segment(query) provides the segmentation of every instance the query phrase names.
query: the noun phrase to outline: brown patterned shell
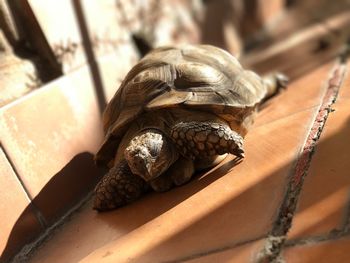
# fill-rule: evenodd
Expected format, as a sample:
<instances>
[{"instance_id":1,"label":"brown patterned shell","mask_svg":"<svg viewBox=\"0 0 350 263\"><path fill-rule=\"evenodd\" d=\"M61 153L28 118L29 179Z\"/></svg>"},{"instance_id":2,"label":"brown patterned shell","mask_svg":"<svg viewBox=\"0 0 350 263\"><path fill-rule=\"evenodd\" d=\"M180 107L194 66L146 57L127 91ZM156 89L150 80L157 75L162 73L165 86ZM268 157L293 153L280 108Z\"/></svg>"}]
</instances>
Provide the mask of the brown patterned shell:
<instances>
[{"instance_id":1,"label":"brown patterned shell","mask_svg":"<svg viewBox=\"0 0 350 263\"><path fill-rule=\"evenodd\" d=\"M266 90L260 77L254 73L243 69L237 59L221 49L207 45L196 45L198 46L166 47L155 49L142 59L127 75L115 95L107 106L103 116L103 124L106 135L104 143L96 156L97 163L106 164L112 159L122 137L131 122L144 112L165 108L185 107L191 109L210 111L229 121L235 120L240 121L244 119L266 95Z\"/></svg>"}]
</instances>

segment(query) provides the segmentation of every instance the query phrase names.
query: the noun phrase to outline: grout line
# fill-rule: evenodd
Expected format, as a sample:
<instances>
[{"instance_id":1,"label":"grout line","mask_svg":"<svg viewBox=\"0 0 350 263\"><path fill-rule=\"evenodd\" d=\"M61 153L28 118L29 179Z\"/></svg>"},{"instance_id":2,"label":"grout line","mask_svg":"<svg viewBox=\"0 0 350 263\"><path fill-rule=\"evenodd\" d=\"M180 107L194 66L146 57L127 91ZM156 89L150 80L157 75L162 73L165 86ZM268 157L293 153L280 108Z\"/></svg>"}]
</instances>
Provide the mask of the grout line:
<instances>
[{"instance_id":1,"label":"grout line","mask_svg":"<svg viewBox=\"0 0 350 263\"><path fill-rule=\"evenodd\" d=\"M285 243L285 247L291 247L303 245L307 245L316 244L322 242L338 240L344 237L349 236L350 238L350 231L348 230L340 230L334 229L328 233L323 235L313 236L305 238L295 239L286 241Z\"/></svg>"},{"instance_id":2,"label":"grout line","mask_svg":"<svg viewBox=\"0 0 350 263\"><path fill-rule=\"evenodd\" d=\"M102 114L106 106L106 97L103 86L101 75L97 61L94 52L86 21L84 13L81 4L81 0L72 0L73 5L75 13L79 26L80 34L83 41L83 45L86 56L88 60L88 64L93 81L96 95L100 112Z\"/></svg>"},{"instance_id":3,"label":"grout line","mask_svg":"<svg viewBox=\"0 0 350 263\"><path fill-rule=\"evenodd\" d=\"M3 152L13 171L22 187L22 188L25 193L25 194L30 201L30 202L29 206L33 209L32 210L40 224L43 229L45 229L46 228L48 224L43 215L39 209L33 202L33 197L30 193L18 172L18 171L12 160L4 147L0 141L0 150L1 148Z\"/></svg>"},{"instance_id":4,"label":"grout line","mask_svg":"<svg viewBox=\"0 0 350 263\"><path fill-rule=\"evenodd\" d=\"M346 205L344 214L343 219L341 230L344 232L349 232L350 230L350 191L348 194L348 198L347 205Z\"/></svg>"},{"instance_id":5,"label":"grout line","mask_svg":"<svg viewBox=\"0 0 350 263\"><path fill-rule=\"evenodd\" d=\"M206 256L217 253L226 251L232 249L236 247L245 245L262 239L266 237L266 235L264 235L253 239L240 242L222 247L218 248L211 249L203 252L198 252L198 253L187 256L173 260L168 261L164 261L161 263L178 263L187 261Z\"/></svg>"},{"instance_id":6,"label":"grout line","mask_svg":"<svg viewBox=\"0 0 350 263\"><path fill-rule=\"evenodd\" d=\"M11 262L28 262L30 257L32 256L34 252L58 230L59 230L61 226L62 226L69 221L67 220L72 216L90 200L93 194L93 190L89 193L75 205L62 216L60 217L61 218L49 227L33 242L25 245L14 257Z\"/></svg>"},{"instance_id":7,"label":"grout line","mask_svg":"<svg viewBox=\"0 0 350 263\"><path fill-rule=\"evenodd\" d=\"M12 169L21 185L24 191L27 196L27 198L31 201L33 199L31 195L26 187L24 183L19 175L19 174L15 166L6 150L4 146L0 142L0 148L4 153L4 154Z\"/></svg>"},{"instance_id":8,"label":"grout line","mask_svg":"<svg viewBox=\"0 0 350 263\"><path fill-rule=\"evenodd\" d=\"M285 196L280 208L277 218L266 242L265 247L261 252L259 256L258 262L266 262L264 261L274 262L281 260L280 257L281 250L285 243L286 235L290 228L297 205L299 196L303 185L304 180L307 175L318 140L319 140L327 119L332 110L331 106L335 102L345 74L346 64L337 62L331 76L330 76L328 80L326 93L323 96L321 104L306 138L303 148L298 156L294 167L291 173Z\"/></svg>"}]
</instances>

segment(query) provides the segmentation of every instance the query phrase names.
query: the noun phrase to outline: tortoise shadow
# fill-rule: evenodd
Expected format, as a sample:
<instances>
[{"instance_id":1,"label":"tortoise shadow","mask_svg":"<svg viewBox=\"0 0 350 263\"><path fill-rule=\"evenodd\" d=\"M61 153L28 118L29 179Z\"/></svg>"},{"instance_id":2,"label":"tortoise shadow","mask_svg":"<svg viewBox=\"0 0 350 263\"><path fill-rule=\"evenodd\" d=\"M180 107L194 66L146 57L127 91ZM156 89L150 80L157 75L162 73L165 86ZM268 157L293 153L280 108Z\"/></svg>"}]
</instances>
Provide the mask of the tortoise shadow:
<instances>
[{"instance_id":1,"label":"tortoise shadow","mask_svg":"<svg viewBox=\"0 0 350 263\"><path fill-rule=\"evenodd\" d=\"M20 248L36 239L42 234L51 226L58 221L60 221L63 215L83 199L93 188L103 175L102 171L96 168L93 161L93 154L86 152L77 155L60 170L57 174L53 175L49 181L27 206L18 218L9 235L7 243L0 258L0 262L5 262L11 258Z\"/></svg>"},{"instance_id":2,"label":"tortoise shadow","mask_svg":"<svg viewBox=\"0 0 350 263\"><path fill-rule=\"evenodd\" d=\"M159 193L152 191L145 194L139 199L132 203L114 210L98 213L101 219L111 226L123 229L127 229L130 231L164 213L216 181L226 174L243 160L239 158L230 159L232 158L227 156L227 160L213 168L204 170L196 173L188 183L179 187L172 188L170 191ZM128 220L122 220L126 218L133 217L136 216L134 223L137 223L132 227L133 223ZM135 215L133 216L126 216L125 214ZM155 201L158 205L154 207ZM152 212L148 211L151 207Z\"/></svg>"},{"instance_id":3,"label":"tortoise shadow","mask_svg":"<svg viewBox=\"0 0 350 263\"><path fill-rule=\"evenodd\" d=\"M75 224L69 225L69 231L74 232L77 240L81 243L80 247L89 244L90 253L138 228L166 212L210 185L224 176L240 164L239 160L228 157L225 161L214 168L196 175L189 183L165 193L149 193L137 201L129 205L113 211L102 213L98 213L92 210L91 202L87 203L79 212L80 216L77 220L81 219L81 215L86 218L78 223L73 215L70 221ZM215 209L179 231L162 242L139 255L136 259L141 260L156 256L159 251L166 251L170 254L172 246L182 243L178 241L193 234L193 240L201 239L205 237L210 238L214 227L217 231L228 231L232 234L231 244L217 244L213 251L236 246L237 242L232 241L238 238L240 229L236 227L229 228L220 226L217 230L218 218L239 218L244 221L240 215L243 211L245 215L251 214L262 215L264 211L256 211L245 201L248 196L253 203L258 200L263 189L267 186L283 180L287 184L288 175L293 168L294 160L290 162L284 164L262 180L255 183L232 198L221 204ZM320 202L344 186L344 182L338 181L331 187L326 189L319 195L315 196L302 206L298 208L298 213ZM14 244L15 240L21 240L25 235L19 235L23 222L28 216L28 212L32 207L28 206L16 224L11 233L7 247L7 251L3 255L8 255L10 244ZM337 145L348 133L350 125L350 120L346 126L336 134L319 142L316 151L323 145ZM111 234L111 238L91 244L91 240L86 240L86 233L82 231L72 231L76 228L83 229L91 229L92 224L94 228L93 235L105 234L106 228ZM87 256L86 252L72 251L71 246L59 248L63 254L74 254L72 262ZM70 163L57 176L62 176L62 172L72 169L81 176L81 170L74 164ZM267 220L270 228L273 220L278 216L278 207L272 213L273 217ZM87 155L84 159L92 164L92 155ZM258 230L265 229L265 224L255 226ZM252 238L259 238L258 232L254 231ZM280 194L284 195L285 187L281 187ZM247 207L243 210L237 211L237 207ZM55 235L60 235L64 229L60 229ZM208 225L212 226L208 231L204 231ZM192 255L184 254L183 259ZM48 192L53 190L49 188L44 189ZM97 172L101 177L101 171ZM349 180L346 184L350 186ZM39 232L44 230L39 228Z\"/></svg>"},{"instance_id":4,"label":"tortoise shadow","mask_svg":"<svg viewBox=\"0 0 350 263\"><path fill-rule=\"evenodd\" d=\"M26 207L18 218L9 235L7 243L1 255L0 262L7 262L24 246L34 241L48 230L52 225L61 220L63 215L88 195L107 170L94 167L93 154L85 152L77 155L63 168L55 175L49 181L32 201ZM139 200L129 205L113 211L101 213L94 212L90 203L84 208L95 214L110 225L127 232L140 225L134 225L125 214L130 213L132 216L138 210L138 206L145 206L144 202L153 202L153 198L158 198L163 195L156 193L147 193ZM150 218L143 218L142 223L146 220L150 220L154 217L164 212L224 175L232 166L238 164L237 160L231 160L220 167L199 173L195 175L192 181L200 181L192 191L187 191L186 195L180 194L175 198L171 198L172 202L165 206L160 206L156 214L152 213ZM115 220L115 216L119 217L119 215L128 220ZM206 176L215 170L215 176Z\"/></svg>"}]
</instances>

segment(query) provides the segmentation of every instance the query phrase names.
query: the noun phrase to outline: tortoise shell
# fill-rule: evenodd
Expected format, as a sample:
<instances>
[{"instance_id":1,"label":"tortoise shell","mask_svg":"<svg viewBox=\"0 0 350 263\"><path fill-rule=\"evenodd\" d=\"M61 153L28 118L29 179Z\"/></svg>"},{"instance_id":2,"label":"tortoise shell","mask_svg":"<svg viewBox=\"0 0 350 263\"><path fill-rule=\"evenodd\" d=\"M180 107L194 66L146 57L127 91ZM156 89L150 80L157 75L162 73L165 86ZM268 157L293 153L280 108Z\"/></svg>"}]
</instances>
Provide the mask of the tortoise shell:
<instances>
[{"instance_id":1,"label":"tortoise shell","mask_svg":"<svg viewBox=\"0 0 350 263\"><path fill-rule=\"evenodd\" d=\"M244 70L236 58L225 51L210 45L195 45L197 46L165 47L155 49L147 55L136 65L132 68L125 78L114 96L107 106L103 115L103 125L106 136L101 148L95 157L97 164L106 164L113 159L119 143L131 122L147 111L173 109L178 107L214 113L229 123L235 122L240 123L255 110L256 106L265 96L267 91L261 78L253 72Z\"/></svg>"}]
</instances>

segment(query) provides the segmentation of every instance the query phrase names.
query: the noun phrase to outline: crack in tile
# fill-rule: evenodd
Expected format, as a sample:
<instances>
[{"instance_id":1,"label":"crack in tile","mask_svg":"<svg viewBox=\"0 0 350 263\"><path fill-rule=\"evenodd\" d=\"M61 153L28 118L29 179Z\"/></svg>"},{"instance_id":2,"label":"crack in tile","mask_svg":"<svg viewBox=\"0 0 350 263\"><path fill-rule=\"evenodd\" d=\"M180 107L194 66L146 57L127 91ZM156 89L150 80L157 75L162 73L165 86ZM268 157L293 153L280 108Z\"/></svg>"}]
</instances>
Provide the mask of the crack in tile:
<instances>
[{"instance_id":1,"label":"crack in tile","mask_svg":"<svg viewBox=\"0 0 350 263\"><path fill-rule=\"evenodd\" d=\"M73 216L77 214L77 212L93 197L93 192L90 192L82 199L75 205L71 208L57 221L50 226L46 228L44 232L36 239L32 242L26 245L16 254L12 260L12 262L28 262L34 253L47 241L58 231L62 230L62 228Z\"/></svg>"},{"instance_id":2,"label":"crack in tile","mask_svg":"<svg viewBox=\"0 0 350 263\"><path fill-rule=\"evenodd\" d=\"M285 244L286 235L289 230L290 229L304 180L307 175L318 140L319 140L327 119L332 110L332 106L336 100L337 96L345 75L346 65L341 61L336 63L335 68L331 76L328 81L327 91L323 97L319 110L313 122L305 142L290 176L290 179L286 193L273 228L267 239L264 248L260 253L257 262L280 262L284 260L280 258L281 250Z\"/></svg>"}]
</instances>

